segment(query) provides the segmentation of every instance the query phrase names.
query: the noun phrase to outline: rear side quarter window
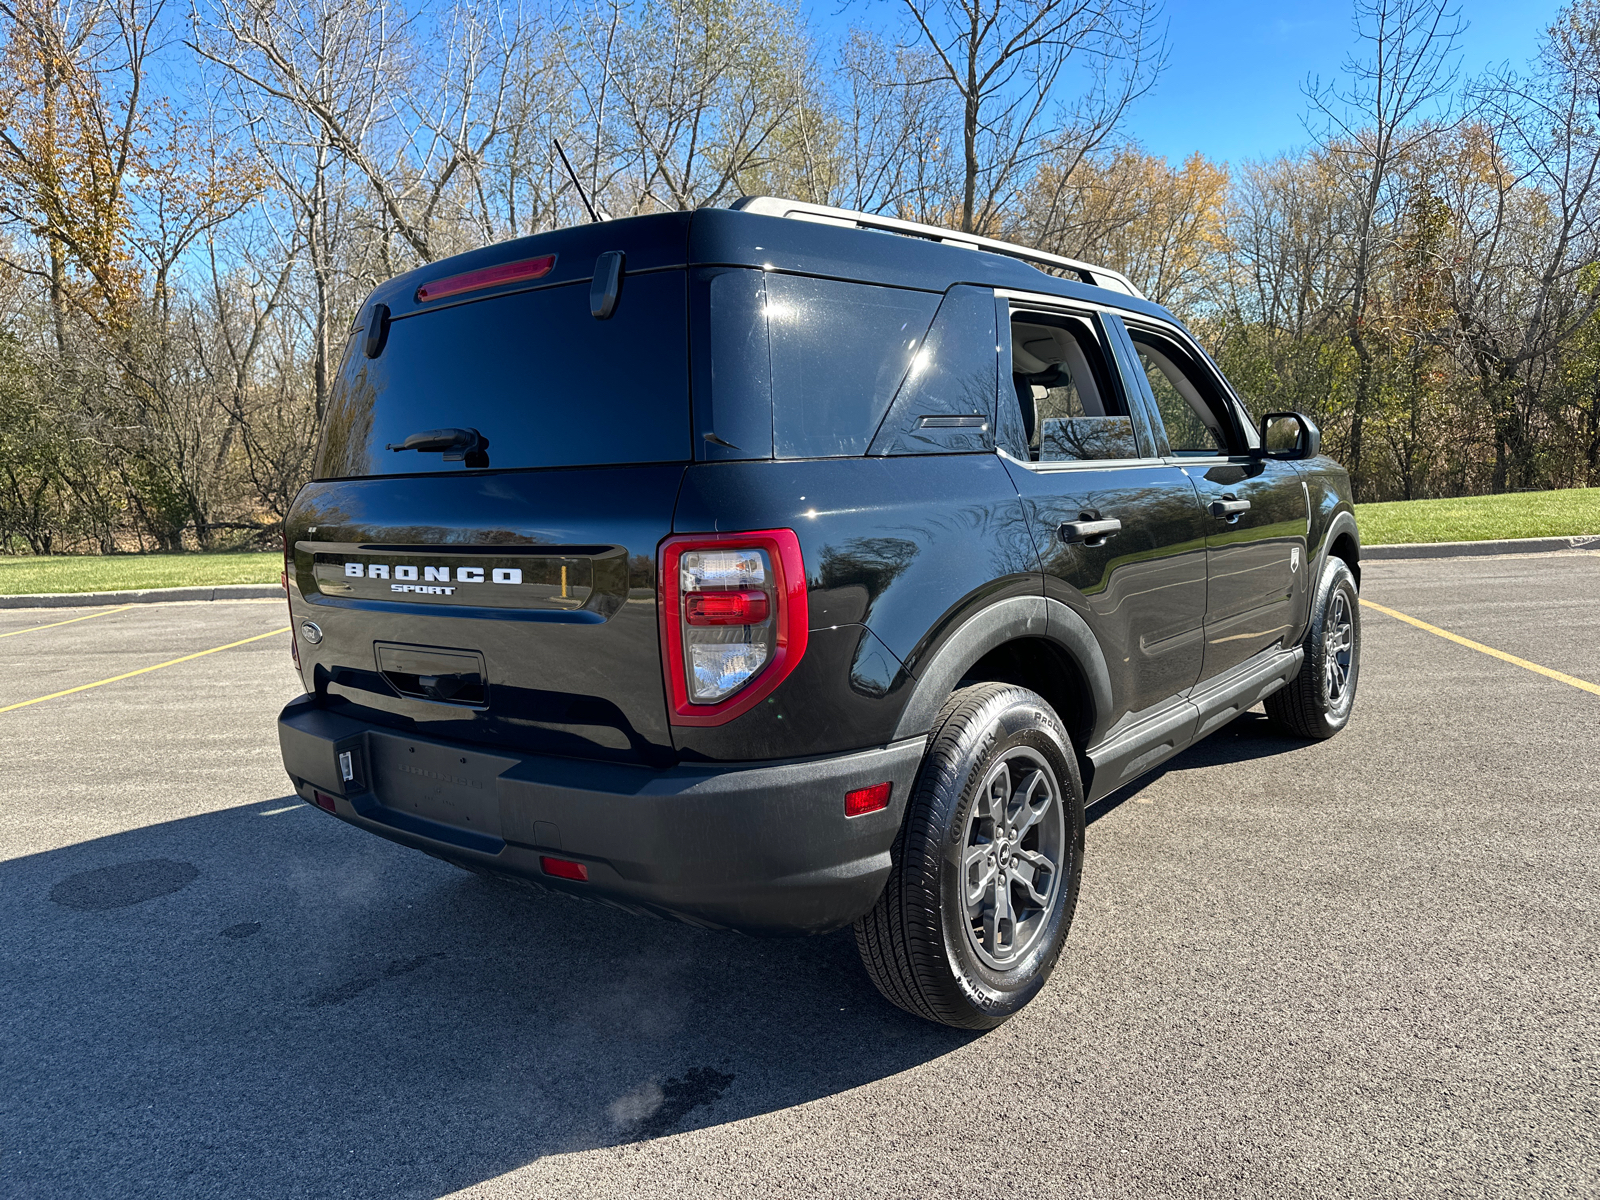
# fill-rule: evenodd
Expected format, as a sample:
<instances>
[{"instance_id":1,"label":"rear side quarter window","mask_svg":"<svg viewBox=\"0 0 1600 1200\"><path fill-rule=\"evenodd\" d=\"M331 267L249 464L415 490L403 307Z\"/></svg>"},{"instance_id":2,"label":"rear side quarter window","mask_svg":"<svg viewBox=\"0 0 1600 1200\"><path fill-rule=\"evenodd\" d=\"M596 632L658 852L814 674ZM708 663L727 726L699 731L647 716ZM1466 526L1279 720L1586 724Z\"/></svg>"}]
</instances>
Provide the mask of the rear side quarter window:
<instances>
[{"instance_id":1,"label":"rear side quarter window","mask_svg":"<svg viewBox=\"0 0 1600 1200\"><path fill-rule=\"evenodd\" d=\"M774 273L767 275L766 300L772 364L773 431L774 453L779 459L865 455L928 330L941 298L938 294Z\"/></svg>"}]
</instances>

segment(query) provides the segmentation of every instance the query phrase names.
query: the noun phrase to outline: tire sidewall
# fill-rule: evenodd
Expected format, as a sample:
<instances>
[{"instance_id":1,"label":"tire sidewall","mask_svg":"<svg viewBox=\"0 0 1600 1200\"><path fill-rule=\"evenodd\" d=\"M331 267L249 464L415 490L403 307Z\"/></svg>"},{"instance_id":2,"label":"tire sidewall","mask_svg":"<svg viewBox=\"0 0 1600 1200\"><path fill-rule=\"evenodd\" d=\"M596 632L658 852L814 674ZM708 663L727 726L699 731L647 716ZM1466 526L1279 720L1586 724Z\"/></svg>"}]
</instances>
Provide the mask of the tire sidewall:
<instances>
[{"instance_id":1,"label":"tire sidewall","mask_svg":"<svg viewBox=\"0 0 1600 1200\"><path fill-rule=\"evenodd\" d=\"M1067 735L1052 711L1040 699L1020 689L1009 689L982 734L964 756L960 794L946 810L940 860L940 935L953 978L971 1008L998 1021L1022 1008L1044 986L1061 954L1074 913L1081 879L1084 839L1084 809L1081 782ZM1046 761L1055 780L1066 826L1064 876L1050 919L1041 937L1018 964L1002 972L980 960L967 939L962 863L969 817L980 800L981 785L993 764L1012 749L1027 746Z\"/></svg>"}]
</instances>

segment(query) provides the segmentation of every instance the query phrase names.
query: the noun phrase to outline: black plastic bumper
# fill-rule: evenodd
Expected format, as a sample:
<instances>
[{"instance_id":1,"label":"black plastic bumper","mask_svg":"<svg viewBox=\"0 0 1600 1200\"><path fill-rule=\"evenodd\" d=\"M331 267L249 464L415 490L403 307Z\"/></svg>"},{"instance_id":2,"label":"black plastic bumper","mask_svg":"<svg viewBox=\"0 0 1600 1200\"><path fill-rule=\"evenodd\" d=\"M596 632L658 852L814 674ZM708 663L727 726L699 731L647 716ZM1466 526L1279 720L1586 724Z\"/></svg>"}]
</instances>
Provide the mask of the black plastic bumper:
<instances>
[{"instance_id":1,"label":"black plastic bumper","mask_svg":"<svg viewBox=\"0 0 1600 1200\"><path fill-rule=\"evenodd\" d=\"M336 816L377 834L478 869L531 879L552 888L716 926L766 933L821 933L847 924L875 904L890 869L890 851L924 748L923 738L841 755L800 761L650 768L508 753L416 737L319 709L308 695L289 704L279 718L283 762L301 797L315 802L315 791L332 800ZM893 783L888 809L852 818L844 816L845 792L886 781ZM587 868L588 882L567 881L543 873L543 855L579 862Z\"/></svg>"}]
</instances>

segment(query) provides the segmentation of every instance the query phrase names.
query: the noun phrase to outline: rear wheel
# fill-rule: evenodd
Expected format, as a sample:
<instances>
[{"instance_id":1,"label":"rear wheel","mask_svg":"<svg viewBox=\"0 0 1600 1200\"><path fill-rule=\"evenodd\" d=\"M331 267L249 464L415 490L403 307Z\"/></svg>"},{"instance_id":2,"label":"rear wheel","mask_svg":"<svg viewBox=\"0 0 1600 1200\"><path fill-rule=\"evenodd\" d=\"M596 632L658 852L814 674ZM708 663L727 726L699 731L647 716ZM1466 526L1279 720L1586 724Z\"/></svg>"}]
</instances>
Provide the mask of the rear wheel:
<instances>
[{"instance_id":1,"label":"rear wheel","mask_svg":"<svg viewBox=\"0 0 1600 1200\"><path fill-rule=\"evenodd\" d=\"M894 1004L929 1020L960 1028L989 1029L1019 1010L1043 987L1058 959L1076 907L1084 846L1083 792L1070 739L1050 706L1036 694L1018 686L988 683L957 690L939 714L893 855L894 867L879 903L855 924L858 949L875 986Z\"/></svg>"},{"instance_id":2,"label":"rear wheel","mask_svg":"<svg viewBox=\"0 0 1600 1200\"><path fill-rule=\"evenodd\" d=\"M1302 644L1306 655L1297 678L1264 700L1266 714L1276 727L1296 736L1320 740L1329 738L1344 728L1351 716L1359 673L1361 640L1357 591L1354 577L1345 561L1330 556L1325 566L1313 602L1312 619Z\"/></svg>"}]
</instances>

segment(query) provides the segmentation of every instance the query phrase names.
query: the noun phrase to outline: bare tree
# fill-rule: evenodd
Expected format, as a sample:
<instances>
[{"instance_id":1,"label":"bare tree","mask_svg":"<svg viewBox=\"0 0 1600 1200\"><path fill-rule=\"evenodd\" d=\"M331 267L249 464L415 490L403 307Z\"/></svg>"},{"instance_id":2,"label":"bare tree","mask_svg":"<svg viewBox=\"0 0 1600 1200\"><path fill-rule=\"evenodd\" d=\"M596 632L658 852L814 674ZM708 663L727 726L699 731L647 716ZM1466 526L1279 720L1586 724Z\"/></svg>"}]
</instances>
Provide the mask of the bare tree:
<instances>
[{"instance_id":1,"label":"bare tree","mask_svg":"<svg viewBox=\"0 0 1600 1200\"><path fill-rule=\"evenodd\" d=\"M385 231L401 239L418 261L426 262L462 247L439 229L460 220L459 188L472 197L471 178L505 128L505 109L514 63L523 50L525 29L519 20L483 20L471 6L459 5L439 27L443 38L419 47L418 19L388 0L309 0L295 7L263 0L214 5L205 18L212 35L197 34L193 47L261 95L291 106L319 128L329 147L363 176L383 217Z\"/></svg>"},{"instance_id":2,"label":"bare tree","mask_svg":"<svg viewBox=\"0 0 1600 1200\"><path fill-rule=\"evenodd\" d=\"M832 201L841 207L870 212L886 212L918 221L936 221L947 215L949 198L961 187L959 166L950 132L958 126L958 112L953 93L936 80L936 63L928 51L915 47L891 46L873 34L853 30L841 50L839 79L839 166Z\"/></svg>"},{"instance_id":3,"label":"bare tree","mask_svg":"<svg viewBox=\"0 0 1600 1200\"><path fill-rule=\"evenodd\" d=\"M1048 145L1075 147L1080 155L1094 152L1114 133L1131 103L1151 88L1165 61L1164 35L1156 32L1154 0L902 0L919 39L928 52L931 69L926 79L947 86L959 100L962 164L960 228L965 231L987 230L997 223L1001 204ZM1081 67L1084 85L1074 100L1063 100L1057 87Z\"/></svg>"},{"instance_id":4,"label":"bare tree","mask_svg":"<svg viewBox=\"0 0 1600 1200\"><path fill-rule=\"evenodd\" d=\"M1363 50L1345 60L1343 85L1309 81L1305 89L1312 108L1307 127L1318 137L1354 201L1347 233L1350 270L1346 331L1359 362L1346 462L1357 498L1363 498L1363 435L1373 389L1374 351L1367 333L1367 311L1379 256L1387 243L1381 221L1382 206L1390 201L1396 167L1427 137L1431 127L1422 118L1453 90L1457 76L1456 44L1465 27L1452 0L1355 0L1356 27Z\"/></svg>"},{"instance_id":5,"label":"bare tree","mask_svg":"<svg viewBox=\"0 0 1600 1200\"><path fill-rule=\"evenodd\" d=\"M577 141L586 148L591 188L616 212L689 209L726 200L778 178L790 190L804 182L811 103L807 94L813 90L811 52L793 9L765 0L653 0L649 3L606 0L568 26L564 54L574 96L582 102L573 111Z\"/></svg>"},{"instance_id":6,"label":"bare tree","mask_svg":"<svg viewBox=\"0 0 1600 1200\"><path fill-rule=\"evenodd\" d=\"M1456 188L1450 199L1458 214L1459 234L1449 251L1451 298L1463 351L1471 362L1493 422L1494 452L1493 491L1534 486L1538 435L1547 383L1557 352L1594 318L1600 295L1582 280L1600 258L1600 9L1600 0L1580 0L1558 14L1528 75L1497 71L1474 88L1483 120L1459 169L1443 174Z\"/></svg>"}]
</instances>

